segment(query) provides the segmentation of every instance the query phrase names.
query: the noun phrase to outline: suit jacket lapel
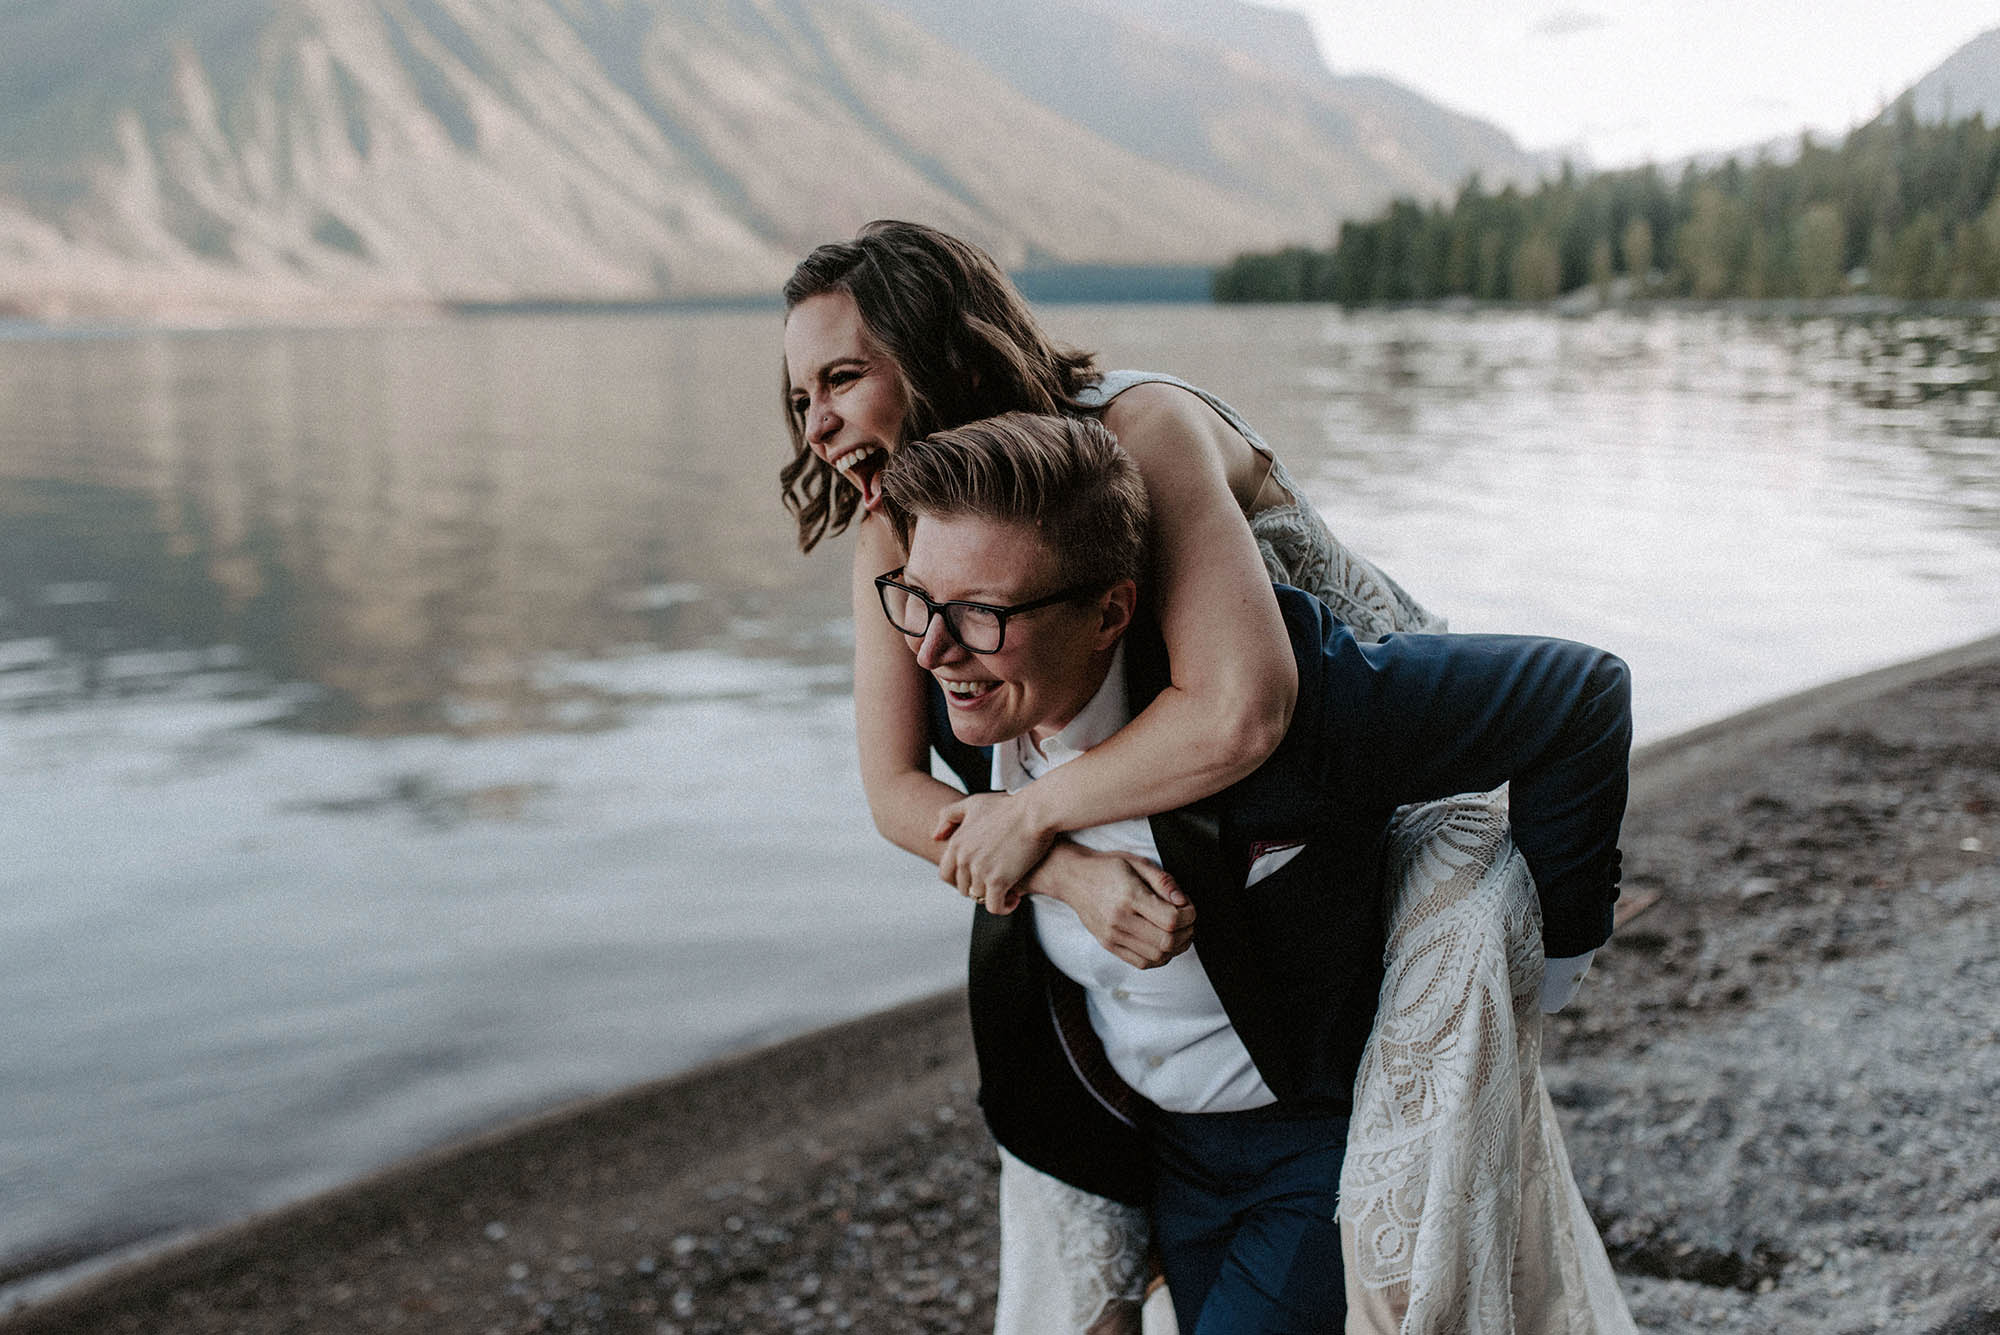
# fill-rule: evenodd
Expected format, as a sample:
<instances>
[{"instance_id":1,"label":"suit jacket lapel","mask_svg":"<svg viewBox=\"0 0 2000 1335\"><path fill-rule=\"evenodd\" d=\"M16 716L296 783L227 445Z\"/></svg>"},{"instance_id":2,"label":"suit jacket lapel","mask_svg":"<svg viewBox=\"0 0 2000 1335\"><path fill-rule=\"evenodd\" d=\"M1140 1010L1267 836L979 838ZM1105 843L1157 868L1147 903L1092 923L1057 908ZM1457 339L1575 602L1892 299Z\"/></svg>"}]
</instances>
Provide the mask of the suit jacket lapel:
<instances>
[{"instance_id":1,"label":"suit jacket lapel","mask_svg":"<svg viewBox=\"0 0 2000 1335\"><path fill-rule=\"evenodd\" d=\"M1260 1074L1280 1098L1292 1097L1299 1090L1300 1074L1286 1029L1298 1020L1272 1005L1263 981L1271 961L1257 958L1264 939L1249 915L1250 905L1245 889L1247 866L1236 865L1225 850L1216 813L1196 806L1153 816L1150 823L1164 865L1196 908L1194 944L1202 966Z\"/></svg>"}]
</instances>

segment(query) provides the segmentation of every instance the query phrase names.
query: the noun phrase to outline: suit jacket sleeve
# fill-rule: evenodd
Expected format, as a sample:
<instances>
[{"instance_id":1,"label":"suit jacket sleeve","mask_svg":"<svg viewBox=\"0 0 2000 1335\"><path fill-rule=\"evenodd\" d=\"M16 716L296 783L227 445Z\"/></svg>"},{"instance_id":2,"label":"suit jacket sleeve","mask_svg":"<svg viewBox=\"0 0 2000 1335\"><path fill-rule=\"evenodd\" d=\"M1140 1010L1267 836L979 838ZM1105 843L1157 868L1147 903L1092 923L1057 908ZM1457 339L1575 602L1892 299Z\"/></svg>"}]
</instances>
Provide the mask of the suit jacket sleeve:
<instances>
[{"instance_id":1,"label":"suit jacket sleeve","mask_svg":"<svg viewBox=\"0 0 2000 1335\"><path fill-rule=\"evenodd\" d=\"M1627 798L1631 729L1629 671L1618 657L1587 645L1546 638L1474 635L1395 635L1363 645L1319 604L1303 610L1288 598L1287 616L1300 636L1299 610L1311 613L1310 632L1318 643L1308 672L1302 655L1302 697L1315 710L1323 791L1336 804L1363 811L1511 784L1510 817L1514 838L1539 887L1546 954L1554 958L1573 957L1602 944L1610 935L1620 867L1618 837Z\"/></svg>"}]
</instances>

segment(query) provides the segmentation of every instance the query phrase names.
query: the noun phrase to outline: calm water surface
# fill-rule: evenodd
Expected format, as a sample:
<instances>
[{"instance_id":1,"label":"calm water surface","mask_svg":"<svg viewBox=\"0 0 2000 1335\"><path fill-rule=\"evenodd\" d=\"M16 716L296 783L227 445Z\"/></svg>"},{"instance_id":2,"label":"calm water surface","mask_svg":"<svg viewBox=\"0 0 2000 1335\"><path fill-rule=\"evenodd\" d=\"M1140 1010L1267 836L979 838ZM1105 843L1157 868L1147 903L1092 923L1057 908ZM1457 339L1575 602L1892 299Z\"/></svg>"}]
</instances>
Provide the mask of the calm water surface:
<instances>
[{"instance_id":1,"label":"calm water surface","mask_svg":"<svg viewBox=\"0 0 2000 1335\"><path fill-rule=\"evenodd\" d=\"M850 747L845 549L799 558L777 504L777 316L758 313L498 319L352 330L0 337L0 1068L0 1281L20 1279L283 1201L497 1120L951 984L960 974L964 908L868 827ZM2000 325L1968 320L1765 321L1711 312L1564 319L1507 313L1343 315L1304 309L1054 308L1051 324L1110 363L1168 368L1224 394L1264 430L1338 531L1461 629L1561 633L1614 647L1635 665L1643 741L1812 684L2000 629Z\"/></svg>"}]
</instances>

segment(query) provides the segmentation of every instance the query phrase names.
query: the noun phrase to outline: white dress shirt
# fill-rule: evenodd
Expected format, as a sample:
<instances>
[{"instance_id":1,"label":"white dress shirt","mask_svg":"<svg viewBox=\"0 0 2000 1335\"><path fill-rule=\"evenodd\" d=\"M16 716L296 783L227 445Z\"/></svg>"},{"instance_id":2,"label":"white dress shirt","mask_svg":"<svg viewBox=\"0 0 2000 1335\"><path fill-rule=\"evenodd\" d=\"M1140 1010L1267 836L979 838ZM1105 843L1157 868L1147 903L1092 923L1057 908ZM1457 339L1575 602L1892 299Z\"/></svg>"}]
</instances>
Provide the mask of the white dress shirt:
<instances>
[{"instance_id":1,"label":"white dress shirt","mask_svg":"<svg viewBox=\"0 0 2000 1335\"><path fill-rule=\"evenodd\" d=\"M1229 1020L1193 946L1161 967L1142 971L1113 955L1088 932L1072 908L1044 895L1030 899L1038 940L1052 965L1086 989L1090 1021L1115 1071L1136 1091L1162 1109L1182 1113L1239 1111L1276 1102ZM1130 720L1120 644L1103 685L1076 717L1039 747L1026 735L994 747L993 773L996 788L1011 793L1108 738ZM1133 854L1159 865L1159 854L1148 821L1138 817L1072 832L1067 836L1086 849Z\"/></svg>"}]
</instances>

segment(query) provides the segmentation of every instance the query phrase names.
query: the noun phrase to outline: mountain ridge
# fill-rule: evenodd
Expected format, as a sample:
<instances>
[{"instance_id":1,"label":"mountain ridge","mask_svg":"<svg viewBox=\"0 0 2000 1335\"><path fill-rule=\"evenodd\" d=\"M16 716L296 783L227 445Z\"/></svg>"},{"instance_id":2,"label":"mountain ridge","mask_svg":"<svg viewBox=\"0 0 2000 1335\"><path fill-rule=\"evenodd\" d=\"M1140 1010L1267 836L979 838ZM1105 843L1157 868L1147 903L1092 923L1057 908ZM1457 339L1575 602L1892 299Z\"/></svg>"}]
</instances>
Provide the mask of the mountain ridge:
<instances>
[{"instance_id":1,"label":"mountain ridge","mask_svg":"<svg viewBox=\"0 0 2000 1335\"><path fill-rule=\"evenodd\" d=\"M1979 34L1952 53L1938 67L1918 81L1909 91L1916 116L1927 121L1964 118L1978 112L1990 125L2000 121L2000 26Z\"/></svg>"},{"instance_id":2,"label":"mountain ridge","mask_svg":"<svg viewBox=\"0 0 2000 1335\"><path fill-rule=\"evenodd\" d=\"M1501 133L1380 80L1335 76L1323 66L1302 18L1229 0L999 0L980 8L917 0L186 0L168 9L103 0L5 0L0 22L0 308L45 315L480 302L696 299L770 291L802 251L877 216L915 217L968 235L1009 265L1209 264L1247 248L1315 240L1400 193L1442 198L1473 170L1492 180L1529 180L1543 165Z\"/></svg>"}]
</instances>

